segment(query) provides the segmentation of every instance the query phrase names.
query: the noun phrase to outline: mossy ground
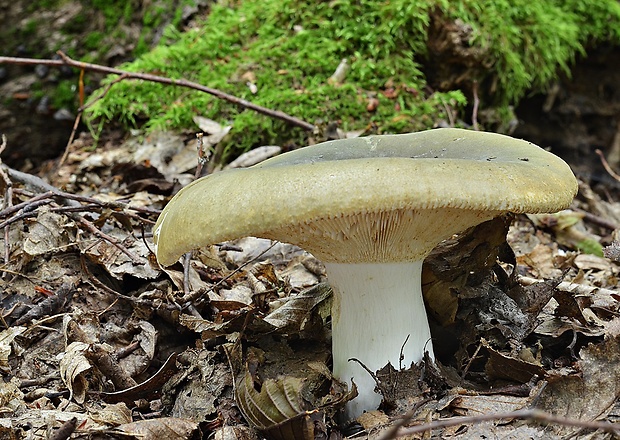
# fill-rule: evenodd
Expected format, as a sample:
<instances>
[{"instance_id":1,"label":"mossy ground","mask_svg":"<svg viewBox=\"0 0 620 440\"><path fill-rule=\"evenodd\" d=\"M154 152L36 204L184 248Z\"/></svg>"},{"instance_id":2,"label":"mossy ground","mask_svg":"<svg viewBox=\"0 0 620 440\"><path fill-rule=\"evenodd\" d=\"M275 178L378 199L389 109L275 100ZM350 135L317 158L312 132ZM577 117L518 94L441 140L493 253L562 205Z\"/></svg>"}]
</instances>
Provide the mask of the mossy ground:
<instances>
[{"instance_id":1,"label":"mossy ground","mask_svg":"<svg viewBox=\"0 0 620 440\"><path fill-rule=\"evenodd\" d=\"M443 0L376 0L319 2L299 0L264 0L256 1L223 2L213 5L207 17L191 29L183 33L169 26L159 46L122 68L133 71L154 72L172 78L183 78L219 89L267 107L280 110L310 122L338 120L344 130L361 129L374 123L380 132L413 131L429 126L445 116L446 109L463 110L467 100L462 90L429 90L424 72L429 24L434 14L450 20L460 19L474 30L468 43L484 50L486 65L477 81L493 77L492 97L489 102L501 111L519 100L528 90L545 87L561 70L568 71L576 55L584 52L586 46L601 41L620 42L620 4L615 0L555 0L544 2L525 0L473 0L454 2ZM201 115L233 125L232 138L236 146L243 150L259 144L302 141L303 135L280 122L195 91L152 83L124 81L113 86L105 98L95 103L88 111L89 120L116 120L128 126L141 126L151 129L175 129L192 127L192 116ZM343 58L347 58L351 66L343 85L329 84L328 79ZM367 110L369 97L377 97L379 104L373 113ZM247 81L256 83L257 91L252 94Z\"/></svg>"}]
</instances>

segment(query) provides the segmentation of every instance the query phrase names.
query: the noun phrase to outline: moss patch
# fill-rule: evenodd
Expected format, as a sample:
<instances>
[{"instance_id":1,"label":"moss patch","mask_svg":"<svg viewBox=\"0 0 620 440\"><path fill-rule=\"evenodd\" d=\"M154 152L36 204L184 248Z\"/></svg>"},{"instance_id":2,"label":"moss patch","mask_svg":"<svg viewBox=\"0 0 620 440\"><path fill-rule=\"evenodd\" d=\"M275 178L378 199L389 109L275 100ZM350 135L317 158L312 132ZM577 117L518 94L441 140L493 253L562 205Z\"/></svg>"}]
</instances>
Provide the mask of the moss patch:
<instances>
[{"instance_id":1,"label":"moss patch","mask_svg":"<svg viewBox=\"0 0 620 440\"><path fill-rule=\"evenodd\" d=\"M620 5L614 0L587 1L581 0L534 2L527 0L474 0L458 2L443 0L376 0L319 2L298 0L237 1L235 5L215 4L206 19L183 34L170 26L158 47L122 68L133 71L157 73L172 78L184 78L225 91L267 107L280 110L310 122L339 120L344 130L360 129L375 124L380 132L414 131L432 125L438 118L447 118L446 109L459 110L467 101L461 90L427 90L428 81L423 72L427 53L429 22L438 15L450 23L458 19L472 29L466 43L481 50L484 65L471 80L494 78L492 101L501 110L518 101L528 89L544 87L561 70L568 71L575 56L596 41L620 41ZM192 116L201 115L233 124L233 140L241 150L260 144L302 141L303 134L286 127L282 123L232 105L208 95L186 89L134 81L124 81L114 86L106 97L89 108L89 119L117 120L129 126L145 125L149 129L171 129L193 127ZM329 84L328 79L345 57L351 66L343 85ZM368 111L368 104L375 99L376 110ZM252 92L249 83L256 85L256 93Z\"/></svg>"}]
</instances>

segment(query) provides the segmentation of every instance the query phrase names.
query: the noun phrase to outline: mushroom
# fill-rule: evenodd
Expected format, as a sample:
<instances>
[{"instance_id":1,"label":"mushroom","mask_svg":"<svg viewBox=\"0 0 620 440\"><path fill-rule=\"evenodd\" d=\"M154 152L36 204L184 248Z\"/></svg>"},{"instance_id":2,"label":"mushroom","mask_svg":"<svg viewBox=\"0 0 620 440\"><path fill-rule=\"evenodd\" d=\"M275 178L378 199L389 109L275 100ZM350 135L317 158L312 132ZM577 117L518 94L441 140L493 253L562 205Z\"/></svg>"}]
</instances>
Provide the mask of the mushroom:
<instances>
[{"instance_id":1,"label":"mushroom","mask_svg":"<svg viewBox=\"0 0 620 440\"><path fill-rule=\"evenodd\" d=\"M375 382L360 364L375 372L389 363L396 368L420 361L426 351L433 360L431 338L421 291L421 269L424 258L442 240L504 213L545 213L558 211L568 206L576 193L577 182L568 165L558 157L528 142L501 135L450 128L400 135L383 135L331 141L282 154L249 168L219 172L199 179L181 190L165 207L154 228L157 260L163 265L173 264L186 251L210 244L251 235L296 244L323 261L334 293L332 309L332 343L334 376L349 383L354 380L360 395L346 406L347 416L354 417L379 405L382 397L374 391Z\"/></svg>"}]
</instances>

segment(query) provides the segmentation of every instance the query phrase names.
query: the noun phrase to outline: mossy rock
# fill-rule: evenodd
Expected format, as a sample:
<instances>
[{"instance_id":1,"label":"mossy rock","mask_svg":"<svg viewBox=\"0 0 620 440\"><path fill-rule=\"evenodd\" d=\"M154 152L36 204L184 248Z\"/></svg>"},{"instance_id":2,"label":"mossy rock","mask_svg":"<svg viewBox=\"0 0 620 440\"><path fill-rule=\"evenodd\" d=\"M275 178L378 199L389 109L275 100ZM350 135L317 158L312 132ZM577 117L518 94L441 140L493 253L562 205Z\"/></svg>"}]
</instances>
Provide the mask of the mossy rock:
<instances>
[{"instance_id":1,"label":"mossy rock","mask_svg":"<svg viewBox=\"0 0 620 440\"><path fill-rule=\"evenodd\" d=\"M464 117L464 109L476 86L487 108L495 108L501 122L510 117L509 108L529 91L543 88L561 71L568 72L576 55L585 53L587 47L603 41L617 44L620 40L620 4L615 0L553 0L546 2L495 0L475 0L452 2L445 0L399 0L387 2L379 0L317 2L300 0L246 1L215 3L206 17L184 32L168 26L158 47L121 68L131 71L155 73L171 78L184 78L237 96L263 106L282 111L309 122L338 121L343 130L370 130L384 133L412 131L428 127L443 119L453 122ZM92 103L87 112L88 121L119 121L129 127L143 127L147 129L193 129L192 117L199 114L233 126L229 143L239 152L261 144L305 143L307 134L284 123L239 107L212 96L189 89L147 82L126 80L114 85L104 98ZM342 84L331 84L329 79L344 58L351 66ZM108 77L103 87L115 81L116 77Z\"/></svg>"}]
</instances>

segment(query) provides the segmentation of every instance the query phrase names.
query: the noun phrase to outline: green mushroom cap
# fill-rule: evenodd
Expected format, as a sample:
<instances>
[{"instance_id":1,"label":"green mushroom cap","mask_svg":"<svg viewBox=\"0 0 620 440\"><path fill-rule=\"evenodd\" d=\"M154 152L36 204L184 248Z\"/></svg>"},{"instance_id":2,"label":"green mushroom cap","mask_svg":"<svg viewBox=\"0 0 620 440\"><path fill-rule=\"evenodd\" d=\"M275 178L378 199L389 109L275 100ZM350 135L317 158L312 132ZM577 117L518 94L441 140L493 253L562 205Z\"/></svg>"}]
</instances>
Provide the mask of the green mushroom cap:
<instances>
[{"instance_id":1,"label":"green mushroom cap","mask_svg":"<svg viewBox=\"0 0 620 440\"><path fill-rule=\"evenodd\" d=\"M506 212L525 213L555 212L568 206L577 192L577 182L568 165L558 157L531 143L498 134L446 128L401 135L382 135L331 141L288 152L246 169L227 170L204 177L183 188L165 207L154 228L157 260L163 265L174 264L184 252L207 245L251 235L297 244L327 262L348 263L398 261L413 261L424 257L439 241L470 227Z\"/></svg>"}]
</instances>

